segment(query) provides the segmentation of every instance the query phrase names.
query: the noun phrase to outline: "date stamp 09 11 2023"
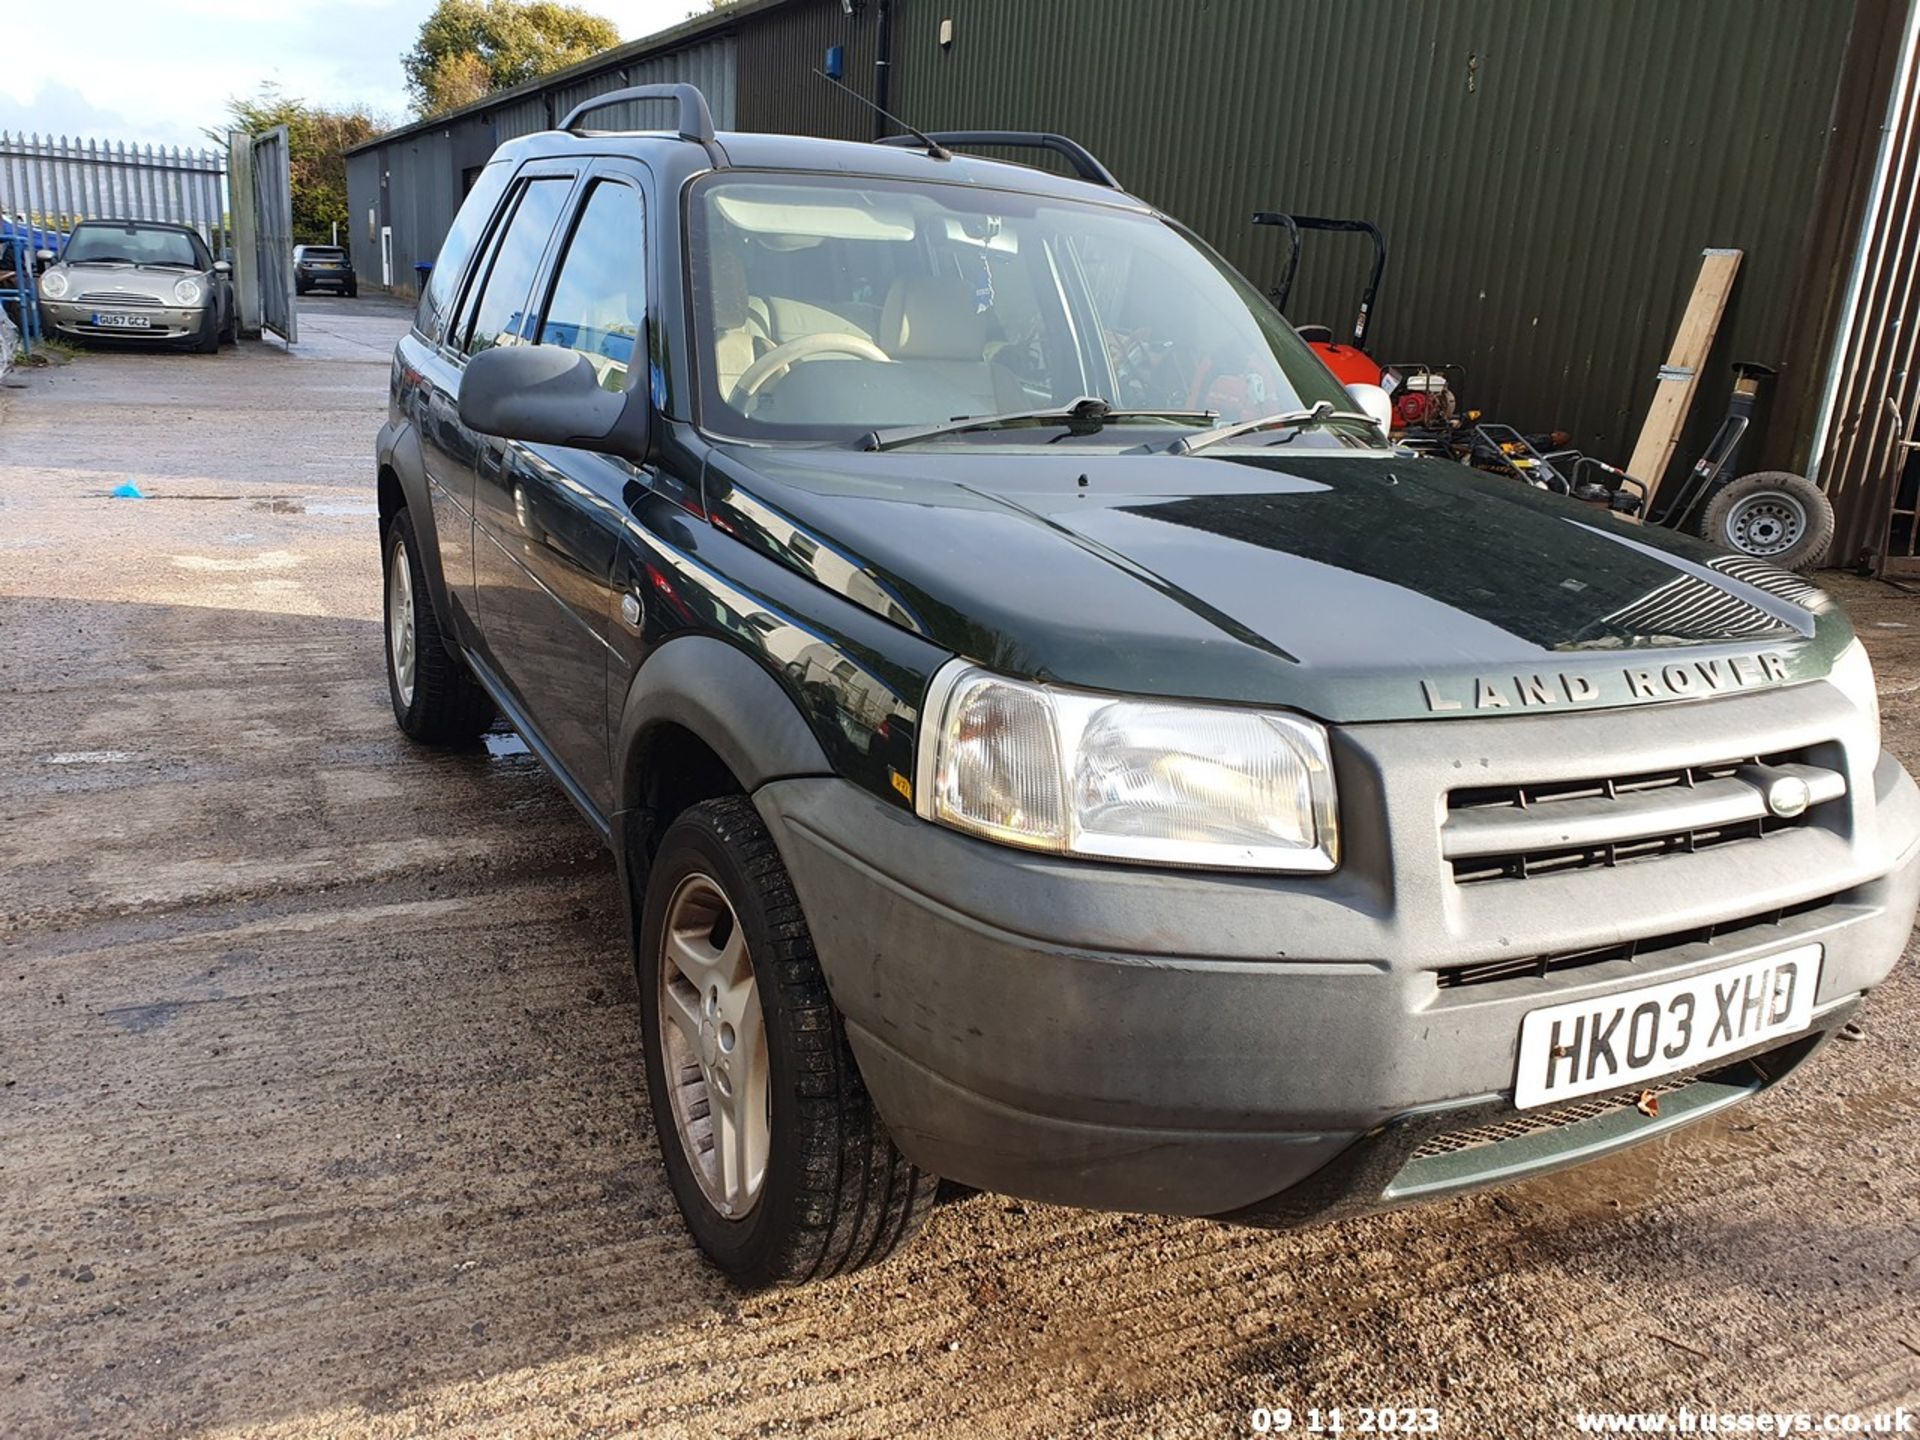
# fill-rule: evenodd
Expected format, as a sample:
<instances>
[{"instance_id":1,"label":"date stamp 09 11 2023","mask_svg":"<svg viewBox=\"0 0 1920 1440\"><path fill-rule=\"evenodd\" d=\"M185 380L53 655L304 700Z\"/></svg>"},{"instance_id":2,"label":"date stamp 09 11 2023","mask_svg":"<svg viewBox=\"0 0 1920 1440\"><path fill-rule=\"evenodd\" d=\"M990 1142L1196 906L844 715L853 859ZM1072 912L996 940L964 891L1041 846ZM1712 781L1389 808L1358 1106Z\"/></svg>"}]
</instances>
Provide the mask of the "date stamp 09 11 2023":
<instances>
[{"instance_id":1,"label":"date stamp 09 11 2023","mask_svg":"<svg viewBox=\"0 0 1920 1440\"><path fill-rule=\"evenodd\" d=\"M1435 1435L1441 1431L1441 1412L1435 1407L1399 1406L1312 1407L1297 1411L1284 1407L1255 1406L1249 1413L1250 1428L1257 1434L1344 1435Z\"/></svg>"}]
</instances>

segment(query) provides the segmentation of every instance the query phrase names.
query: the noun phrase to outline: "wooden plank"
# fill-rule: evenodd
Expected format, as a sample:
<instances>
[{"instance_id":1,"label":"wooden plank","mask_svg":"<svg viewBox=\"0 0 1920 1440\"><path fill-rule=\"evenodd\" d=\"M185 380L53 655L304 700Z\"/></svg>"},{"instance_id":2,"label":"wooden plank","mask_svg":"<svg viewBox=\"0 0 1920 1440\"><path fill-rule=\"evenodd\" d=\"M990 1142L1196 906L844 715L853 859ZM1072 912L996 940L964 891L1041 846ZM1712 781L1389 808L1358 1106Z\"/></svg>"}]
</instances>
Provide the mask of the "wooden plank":
<instances>
[{"instance_id":1,"label":"wooden plank","mask_svg":"<svg viewBox=\"0 0 1920 1440\"><path fill-rule=\"evenodd\" d=\"M1698 276L1655 390L1654 398L1627 467L1627 473L1648 485L1648 499L1641 518L1652 513L1654 497L1670 463L1693 400L1701 370L1709 356L1742 259L1740 249L1705 249Z\"/></svg>"}]
</instances>

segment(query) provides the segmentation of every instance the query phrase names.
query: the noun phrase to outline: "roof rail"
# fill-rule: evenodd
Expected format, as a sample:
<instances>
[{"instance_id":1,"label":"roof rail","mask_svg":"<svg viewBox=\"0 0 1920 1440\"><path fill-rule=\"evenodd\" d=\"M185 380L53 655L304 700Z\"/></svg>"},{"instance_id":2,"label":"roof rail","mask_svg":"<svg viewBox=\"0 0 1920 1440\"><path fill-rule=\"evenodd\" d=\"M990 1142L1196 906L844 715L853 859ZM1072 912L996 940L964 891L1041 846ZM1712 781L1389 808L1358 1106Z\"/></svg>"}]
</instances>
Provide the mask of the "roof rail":
<instances>
[{"instance_id":1,"label":"roof rail","mask_svg":"<svg viewBox=\"0 0 1920 1440\"><path fill-rule=\"evenodd\" d=\"M679 138L703 145L716 167L725 163L725 153L719 149L709 107L702 92L694 85L683 83L666 83L627 87L595 96L581 103L568 112L558 129L581 134L580 118L592 111L632 101L649 100L671 100L677 107L675 126Z\"/></svg>"},{"instance_id":2,"label":"roof rail","mask_svg":"<svg viewBox=\"0 0 1920 1440\"><path fill-rule=\"evenodd\" d=\"M1047 150L1063 156L1082 180L1124 192L1124 187L1108 169L1080 143L1056 133L990 130L932 132L927 138L949 147L993 146L1006 148ZM892 135L880 139L877 144L916 149L923 142L913 135Z\"/></svg>"}]
</instances>

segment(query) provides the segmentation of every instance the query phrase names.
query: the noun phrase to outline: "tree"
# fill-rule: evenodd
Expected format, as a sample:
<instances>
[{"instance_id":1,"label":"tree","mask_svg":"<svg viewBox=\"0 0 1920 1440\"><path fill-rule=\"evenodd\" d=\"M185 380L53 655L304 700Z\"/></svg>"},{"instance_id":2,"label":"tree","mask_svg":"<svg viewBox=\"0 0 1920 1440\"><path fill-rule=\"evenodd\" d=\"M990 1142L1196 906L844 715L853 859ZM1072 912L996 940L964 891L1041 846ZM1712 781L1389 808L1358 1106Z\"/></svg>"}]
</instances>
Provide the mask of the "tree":
<instances>
[{"instance_id":1,"label":"tree","mask_svg":"<svg viewBox=\"0 0 1920 1440\"><path fill-rule=\"evenodd\" d=\"M344 153L347 149L375 136L387 127L385 119L362 105L337 110L284 95L269 81L252 98L234 97L227 104L233 127L255 134L284 124L287 128L291 192L293 237L296 243L327 243L335 223L345 229L349 222ZM205 133L224 145L226 138L224 131L210 129Z\"/></svg>"},{"instance_id":2,"label":"tree","mask_svg":"<svg viewBox=\"0 0 1920 1440\"><path fill-rule=\"evenodd\" d=\"M552 0L441 0L422 25L415 46L402 57L402 64L417 113L427 117L469 103L492 90L510 87L585 59L620 42L614 23L577 7Z\"/></svg>"}]
</instances>

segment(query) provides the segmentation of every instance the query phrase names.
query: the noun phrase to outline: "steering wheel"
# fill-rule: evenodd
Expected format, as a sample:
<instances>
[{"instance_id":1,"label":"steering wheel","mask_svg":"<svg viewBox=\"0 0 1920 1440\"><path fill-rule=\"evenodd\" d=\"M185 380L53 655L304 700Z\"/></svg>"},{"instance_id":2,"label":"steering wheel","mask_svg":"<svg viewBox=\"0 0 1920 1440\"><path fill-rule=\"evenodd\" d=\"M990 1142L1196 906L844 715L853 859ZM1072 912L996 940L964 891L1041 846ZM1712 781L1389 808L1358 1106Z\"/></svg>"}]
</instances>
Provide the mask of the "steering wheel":
<instances>
[{"instance_id":1,"label":"steering wheel","mask_svg":"<svg viewBox=\"0 0 1920 1440\"><path fill-rule=\"evenodd\" d=\"M824 354L844 354L885 362L891 359L877 344L863 337L849 333L828 331L806 335L780 345L755 360L738 378L729 399L734 405L753 398L772 380L783 375L800 361Z\"/></svg>"}]
</instances>

